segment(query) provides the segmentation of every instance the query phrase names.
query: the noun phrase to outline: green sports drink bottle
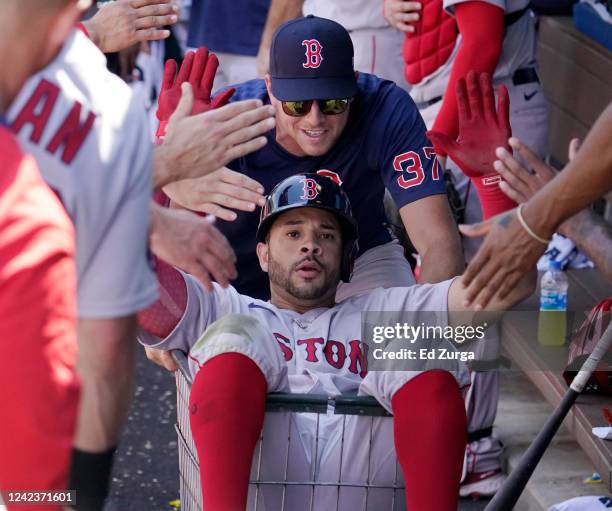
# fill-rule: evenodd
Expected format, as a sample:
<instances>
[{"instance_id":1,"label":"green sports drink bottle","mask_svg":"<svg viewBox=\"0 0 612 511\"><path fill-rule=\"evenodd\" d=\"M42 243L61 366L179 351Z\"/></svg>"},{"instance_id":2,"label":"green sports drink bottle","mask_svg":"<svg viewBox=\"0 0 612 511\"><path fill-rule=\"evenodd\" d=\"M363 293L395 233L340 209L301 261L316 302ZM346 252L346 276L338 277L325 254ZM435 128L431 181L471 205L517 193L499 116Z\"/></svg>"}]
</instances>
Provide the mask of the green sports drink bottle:
<instances>
[{"instance_id":1,"label":"green sports drink bottle","mask_svg":"<svg viewBox=\"0 0 612 511\"><path fill-rule=\"evenodd\" d=\"M541 345L548 346L561 346L565 344L567 330L566 321L567 300L568 280L561 268L561 263L558 261L550 261L549 268L542 277L540 284L540 308L538 326L538 340Z\"/></svg>"}]
</instances>

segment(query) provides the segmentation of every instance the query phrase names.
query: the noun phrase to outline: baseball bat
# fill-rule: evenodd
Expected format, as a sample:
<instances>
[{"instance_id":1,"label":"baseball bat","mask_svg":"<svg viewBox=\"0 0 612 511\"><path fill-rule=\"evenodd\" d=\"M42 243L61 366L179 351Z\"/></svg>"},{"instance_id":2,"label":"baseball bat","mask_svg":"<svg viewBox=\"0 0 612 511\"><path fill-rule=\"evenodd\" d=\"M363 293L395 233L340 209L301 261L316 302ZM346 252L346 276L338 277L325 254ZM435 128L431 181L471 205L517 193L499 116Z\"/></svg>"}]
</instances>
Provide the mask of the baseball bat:
<instances>
[{"instance_id":1,"label":"baseball bat","mask_svg":"<svg viewBox=\"0 0 612 511\"><path fill-rule=\"evenodd\" d=\"M509 511L514 507L536 467L567 414L584 388L594 370L609 348L612 342L612 324L610 324L596 345L594 349L572 381L570 387L553 413L547 421L519 462L518 466L514 469L495 496L486 507L484 511Z\"/></svg>"}]
</instances>

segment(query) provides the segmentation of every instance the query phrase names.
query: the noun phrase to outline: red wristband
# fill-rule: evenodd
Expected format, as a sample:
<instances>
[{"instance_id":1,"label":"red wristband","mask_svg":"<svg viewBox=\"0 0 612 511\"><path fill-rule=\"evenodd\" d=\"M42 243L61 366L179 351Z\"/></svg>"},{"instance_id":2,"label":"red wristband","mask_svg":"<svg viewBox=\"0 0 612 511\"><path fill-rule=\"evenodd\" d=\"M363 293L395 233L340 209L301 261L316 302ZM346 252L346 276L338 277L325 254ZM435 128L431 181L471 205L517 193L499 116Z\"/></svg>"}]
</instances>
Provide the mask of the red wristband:
<instances>
[{"instance_id":1,"label":"red wristband","mask_svg":"<svg viewBox=\"0 0 612 511\"><path fill-rule=\"evenodd\" d=\"M491 174L489 175L470 179L477 191L480 200L483 216L483 221L498 214L509 210L515 208L517 204L500 190L499 184L503 179L497 174Z\"/></svg>"}]
</instances>

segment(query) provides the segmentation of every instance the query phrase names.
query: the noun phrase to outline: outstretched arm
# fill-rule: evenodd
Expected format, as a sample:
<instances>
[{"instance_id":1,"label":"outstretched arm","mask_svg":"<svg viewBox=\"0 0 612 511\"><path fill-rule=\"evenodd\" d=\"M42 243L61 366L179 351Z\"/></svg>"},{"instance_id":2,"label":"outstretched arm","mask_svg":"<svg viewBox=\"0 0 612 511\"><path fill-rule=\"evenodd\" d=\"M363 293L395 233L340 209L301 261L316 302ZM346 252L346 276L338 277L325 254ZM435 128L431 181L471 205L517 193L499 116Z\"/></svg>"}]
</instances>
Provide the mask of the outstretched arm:
<instances>
[{"instance_id":1,"label":"outstretched arm","mask_svg":"<svg viewBox=\"0 0 612 511\"><path fill-rule=\"evenodd\" d=\"M517 284L505 298L501 299L497 296L490 300L484 308L474 304L466 305L466 299L467 291L462 281L463 277L454 280L449 289L448 300L449 324L455 326L479 323L479 324L486 323L490 324L500 319L502 313L509 310L520 301L526 298L535 291L536 287L537 273L535 266L524 275L523 275Z\"/></svg>"},{"instance_id":2,"label":"outstretched arm","mask_svg":"<svg viewBox=\"0 0 612 511\"><path fill-rule=\"evenodd\" d=\"M612 189L612 146L608 137L612 129L612 103L601 115L587 136L579 152L560 174L542 188L523 205L523 220L535 235L543 239L549 238L562 222ZM533 267L547 246L526 230L515 213L493 224L477 254L470 263L464 275L464 284L469 287L466 299L469 303L476 300L482 307L486 306L490 298L495 295L502 299L516 286L524 273Z\"/></svg>"},{"instance_id":3,"label":"outstretched arm","mask_svg":"<svg viewBox=\"0 0 612 511\"><path fill-rule=\"evenodd\" d=\"M563 171L547 185L540 190L525 204L525 219L535 231L546 237L550 236L562 222L608 192L612 189L612 144L610 144L610 133L612 133L612 104L611 102L598 119L588 134L574 160L567 164Z\"/></svg>"},{"instance_id":4,"label":"outstretched arm","mask_svg":"<svg viewBox=\"0 0 612 511\"><path fill-rule=\"evenodd\" d=\"M540 159L538 155L517 138L511 138L509 142L511 147L520 155L526 166L506 150L501 148L497 150L498 161L494 164L497 171L504 177L505 181L499 185L507 195L518 203L526 202L540 189L553 179L558 174ZM589 258L593 260L596 266L608 279L612 281L612 261L610 257L612 253L612 226L588 208L582 210L562 223L558 231L572 240ZM570 144L569 151L569 160L573 160L577 153L578 139L573 139Z\"/></svg>"}]
</instances>

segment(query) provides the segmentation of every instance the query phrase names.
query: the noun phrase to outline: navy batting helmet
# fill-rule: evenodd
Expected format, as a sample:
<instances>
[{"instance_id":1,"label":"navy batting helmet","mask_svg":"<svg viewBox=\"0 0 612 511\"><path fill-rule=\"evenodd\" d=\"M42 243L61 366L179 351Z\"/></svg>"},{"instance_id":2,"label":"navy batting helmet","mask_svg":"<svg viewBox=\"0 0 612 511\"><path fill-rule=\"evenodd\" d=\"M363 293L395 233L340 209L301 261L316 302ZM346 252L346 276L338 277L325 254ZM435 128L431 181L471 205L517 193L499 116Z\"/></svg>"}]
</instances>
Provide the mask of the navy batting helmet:
<instances>
[{"instance_id":1,"label":"navy batting helmet","mask_svg":"<svg viewBox=\"0 0 612 511\"><path fill-rule=\"evenodd\" d=\"M349 199L344 191L330 178L316 174L307 173L295 175L285 179L275 186L273 190L267 195L265 204L262 209L257 234L257 242L264 242L273 222L281 213L295 208L308 207L323 209L334 213L338 219L342 228L343 248L340 277L342 281L349 282L355 257L358 250L358 234L357 225L353 217Z\"/></svg>"}]
</instances>

